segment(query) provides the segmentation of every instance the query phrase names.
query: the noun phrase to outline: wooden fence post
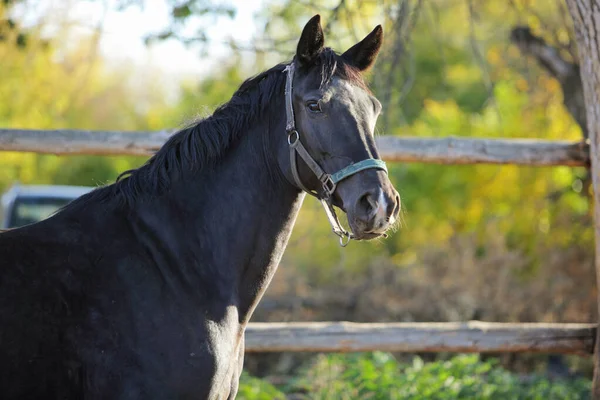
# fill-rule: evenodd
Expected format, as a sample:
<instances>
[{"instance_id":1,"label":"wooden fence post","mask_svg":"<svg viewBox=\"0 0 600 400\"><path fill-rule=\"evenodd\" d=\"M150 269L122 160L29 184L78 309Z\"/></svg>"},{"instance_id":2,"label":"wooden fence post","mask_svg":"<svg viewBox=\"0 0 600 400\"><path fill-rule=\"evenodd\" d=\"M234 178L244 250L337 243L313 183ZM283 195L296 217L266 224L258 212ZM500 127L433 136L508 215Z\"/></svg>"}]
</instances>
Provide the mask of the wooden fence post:
<instances>
[{"instance_id":1,"label":"wooden fence post","mask_svg":"<svg viewBox=\"0 0 600 400\"><path fill-rule=\"evenodd\" d=\"M588 129L591 148L590 147L591 170L594 191L595 241L595 264L597 285L600 289L600 144L600 44L599 40L600 30L600 5L597 0L566 0L573 20L578 46L581 70L581 77L584 89ZM600 336L597 335L594 357L594 370L592 398L596 400L600 400ZM600 294L598 300L600 310Z\"/></svg>"}]
</instances>

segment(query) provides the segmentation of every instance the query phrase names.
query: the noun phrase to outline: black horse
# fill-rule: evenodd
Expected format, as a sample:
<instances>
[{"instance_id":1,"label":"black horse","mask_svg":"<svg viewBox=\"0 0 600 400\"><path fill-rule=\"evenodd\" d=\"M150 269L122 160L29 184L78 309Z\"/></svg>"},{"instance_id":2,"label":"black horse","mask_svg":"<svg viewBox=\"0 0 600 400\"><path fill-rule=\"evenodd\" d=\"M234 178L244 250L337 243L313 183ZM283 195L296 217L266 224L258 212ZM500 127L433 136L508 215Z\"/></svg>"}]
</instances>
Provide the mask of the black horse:
<instances>
[{"instance_id":1,"label":"black horse","mask_svg":"<svg viewBox=\"0 0 600 400\"><path fill-rule=\"evenodd\" d=\"M340 56L325 46L319 16L315 16L305 26L292 63L278 65L244 82L230 100L209 117L178 132L141 168L125 173L116 183L84 195L45 221L0 234L0 398L5 399L184 399L223 399L235 397L244 357L244 330L280 261L306 190L322 199L329 214L332 203L347 213L354 240L381 237L396 219L401 204L375 148L373 130L381 105L367 89L360 73L372 65L380 48L383 36L381 26Z\"/></svg>"}]
</instances>

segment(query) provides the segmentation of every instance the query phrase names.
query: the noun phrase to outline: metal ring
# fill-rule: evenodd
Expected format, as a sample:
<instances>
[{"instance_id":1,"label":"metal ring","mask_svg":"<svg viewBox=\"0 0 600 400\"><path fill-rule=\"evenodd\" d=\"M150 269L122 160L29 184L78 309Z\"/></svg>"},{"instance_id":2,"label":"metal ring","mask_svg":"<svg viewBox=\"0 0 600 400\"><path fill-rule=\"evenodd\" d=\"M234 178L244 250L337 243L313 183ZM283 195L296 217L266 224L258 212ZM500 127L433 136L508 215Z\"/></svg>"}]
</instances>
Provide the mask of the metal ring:
<instances>
[{"instance_id":1,"label":"metal ring","mask_svg":"<svg viewBox=\"0 0 600 400\"><path fill-rule=\"evenodd\" d=\"M339 235L339 240L341 248L342 247L346 247L349 243L351 239L351 238L350 234L346 233L343 235ZM346 239L346 240L344 239L345 237Z\"/></svg>"},{"instance_id":2,"label":"metal ring","mask_svg":"<svg viewBox=\"0 0 600 400\"><path fill-rule=\"evenodd\" d=\"M340 225L339 229L333 228L332 229L333 233L337 236L339 237L339 242L341 247L346 247L349 243L353 237L352 233L345 231Z\"/></svg>"},{"instance_id":3,"label":"metal ring","mask_svg":"<svg viewBox=\"0 0 600 400\"><path fill-rule=\"evenodd\" d=\"M298 131L294 129L288 133L288 142L289 146L294 147L299 140L299 135ZM293 140L291 139L294 138Z\"/></svg>"}]
</instances>

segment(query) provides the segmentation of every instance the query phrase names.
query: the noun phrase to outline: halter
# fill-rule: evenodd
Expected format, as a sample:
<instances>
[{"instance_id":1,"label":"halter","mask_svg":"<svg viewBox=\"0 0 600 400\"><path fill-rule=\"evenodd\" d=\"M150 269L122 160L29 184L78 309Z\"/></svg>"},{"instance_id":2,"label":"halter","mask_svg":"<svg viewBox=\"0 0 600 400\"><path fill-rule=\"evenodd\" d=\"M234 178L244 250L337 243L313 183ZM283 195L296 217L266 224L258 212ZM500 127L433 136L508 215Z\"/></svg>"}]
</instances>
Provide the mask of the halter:
<instances>
[{"instance_id":1,"label":"halter","mask_svg":"<svg viewBox=\"0 0 600 400\"><path fill-rule=\"evenodd\" d=\"M339 182L361 171L369 169L379 169L384 170L387 174L387 168L384 161L377 159L369 158L349 165L332 174L326 173L308 152L301 142L299 133L295 126L295 121L292 98L293 82L295 68L293 60L284 70L287 74L285 91L286 111L286 132L288 136L288 142L290 149L291 171L296 184L301 189L307 193L319 199L324 208L326 214L331 225L333 233L339 237L341 247L344 247L348 244L351 239L355 239L354 235L346 230L341 224L338 218L332 203L332 196L336 189ZM311 190L305 187L300 178L297 165L297 155L299 155L316 176L321 183L322 187L322 194Z\"/></svg>"}]
</instances>

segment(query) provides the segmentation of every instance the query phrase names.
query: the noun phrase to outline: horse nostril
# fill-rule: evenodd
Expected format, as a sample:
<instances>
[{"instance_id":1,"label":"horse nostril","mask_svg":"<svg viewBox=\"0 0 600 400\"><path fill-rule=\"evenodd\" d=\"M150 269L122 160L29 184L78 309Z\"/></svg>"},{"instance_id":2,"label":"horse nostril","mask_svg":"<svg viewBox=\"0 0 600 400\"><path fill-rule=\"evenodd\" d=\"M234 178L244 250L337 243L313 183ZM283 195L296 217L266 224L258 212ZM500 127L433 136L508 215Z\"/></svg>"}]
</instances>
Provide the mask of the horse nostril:
<instances>
[{"instance_id":1,"label":"horse nostril","mask_svg":"<svg viewBox=\"0 0 600 400\"><path fill-rule=\"evenodd\" d=\"M402 203L400 201L400 196L397 192L395 199L394 197L394 202L389 206L388 211L390 207L392 210L391 214L388 215L388 223L392 218L396 218L400 212L400 208L402 207Z\"/></svg>"},{"instance_id":2,"label":"horse nostril","mask_svg":"<svg viewBox=\"0 0 600 400\"><path fill-rule=\"evenodd\" d=\"M371 213L374 209L372 205L372 202L371 197L369 193L365 193L359 200L359 205L360 209L364 210L366 215L370 215Z\"/></svg>"},{"instance_id":3,"label":"horse nostril","mask_svg":"<svg viewBox=\"0 0 600 400\"><path fill-rule=\"evenodd\" d=\"M391 200L389 203L387 209L387 214L386 221L389 222L393 221L398 216L401 206L401 202L399 194L396 194L393 203Z\"/></svg>"},{"instance_id":4,"label":"horse nostril","mask_svg":"<svg viewBox=\"0 0 600 400\"><path fill-rule=\"evenodd\" d=\"M375 212L378 206L377 199L373 197L371 193L365 193L359 200L359 209L364 212L364 216L368 221Z\"/></svg>"}]
</instances>

